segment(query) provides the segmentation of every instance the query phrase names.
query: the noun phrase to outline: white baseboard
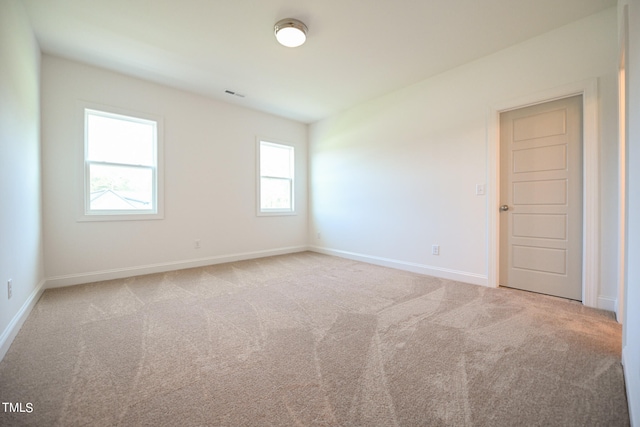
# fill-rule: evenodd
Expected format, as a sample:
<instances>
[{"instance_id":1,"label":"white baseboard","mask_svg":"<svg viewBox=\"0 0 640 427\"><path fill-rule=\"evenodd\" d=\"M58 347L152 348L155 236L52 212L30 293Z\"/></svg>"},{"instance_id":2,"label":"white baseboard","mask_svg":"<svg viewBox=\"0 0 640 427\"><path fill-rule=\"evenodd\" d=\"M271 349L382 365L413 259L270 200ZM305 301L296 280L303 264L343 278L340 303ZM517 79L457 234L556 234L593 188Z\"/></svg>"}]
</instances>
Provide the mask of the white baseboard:
<instances>
[{"instance_id":1,"label":"white baseboard","mask_svg":"<svg viewBox=\"0 0 640 427\"><path fill-rule=\"evenodd\" d=\"M608 297L598 296L597 308L613 312L617 312L617 299Z\"/></svg>"},{"instance_id":2,"label":"white baseboard","mask_svg":"<svg viewBox=\"0 0 640 427\"><path fill-rule=\"evenodd\" d=\"M0 336L0 361L3 359L20 329L29 315L45 289L46 280L41 280L34 290L24 303L20 309L12 319Z\"/></svg>"},{"instance_id":3,"label":"white baseboard","mask_svg":"<svg viewBox=\"0 0 640 427\"><path fill-rule=\"evenodd\" d=\"M160 273L170 271L224 263L258 258L300 252L308 250L308 246L296 246L294 247L288 247L243 253L224 255L181 261L108 270L51 277L46 280L46 288L54 288L130 277L148 274Z\"/></svg>"},{"instance_id":4,"label":"white baseboard","mask_svg":"<svg viewBox=\"0 0 640 427\"><path fill-rule=\"evenodd\" d=\"M484 275L459 271L409 262L380 257L357 253L315 246L310 246L309 250L316 252L364 262L416 273L483 286L488 286L488 277Z\"/></svg>"}]
</instances>

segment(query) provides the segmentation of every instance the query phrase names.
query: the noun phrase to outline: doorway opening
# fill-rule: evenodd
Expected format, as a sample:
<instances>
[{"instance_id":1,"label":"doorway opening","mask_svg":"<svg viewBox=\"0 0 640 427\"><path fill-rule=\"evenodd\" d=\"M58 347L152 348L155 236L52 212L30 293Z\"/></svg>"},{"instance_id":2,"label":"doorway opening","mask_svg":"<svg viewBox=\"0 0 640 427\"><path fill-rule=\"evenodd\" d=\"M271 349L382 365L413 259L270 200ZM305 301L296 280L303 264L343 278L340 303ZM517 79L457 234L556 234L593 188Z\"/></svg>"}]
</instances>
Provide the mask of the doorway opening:
<instances>
[{"instance_id":1,"label":"doorway opening","mask_svg":"<svg viewBox=\"0 0 640 427\"><path fill-rule=\"evenodd\" d=\"M507 111L500 114L500 202L499 285L507 287L582 301L582 220L583 216L582 153L582 95L570 97Z\"/></svg>"}]
</instances>

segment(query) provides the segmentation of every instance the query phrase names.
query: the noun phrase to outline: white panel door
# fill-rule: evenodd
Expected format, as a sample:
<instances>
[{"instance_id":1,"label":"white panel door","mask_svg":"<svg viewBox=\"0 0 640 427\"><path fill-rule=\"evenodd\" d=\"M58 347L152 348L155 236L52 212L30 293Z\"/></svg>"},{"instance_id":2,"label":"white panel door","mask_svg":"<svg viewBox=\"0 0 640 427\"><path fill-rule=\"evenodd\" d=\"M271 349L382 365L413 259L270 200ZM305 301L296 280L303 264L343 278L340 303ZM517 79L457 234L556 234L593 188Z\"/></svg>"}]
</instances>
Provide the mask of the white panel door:
<instances>
[{"instance_id":1,"label":"white panel door","mask_svg":"<svg viewBox=\"0 0 640 427\"><path fill-rule=\"evenodd\" d=\"M500 211L500 285L582 301L582 95L501 113L500 142Z\"/></svg>"}]
</instances>

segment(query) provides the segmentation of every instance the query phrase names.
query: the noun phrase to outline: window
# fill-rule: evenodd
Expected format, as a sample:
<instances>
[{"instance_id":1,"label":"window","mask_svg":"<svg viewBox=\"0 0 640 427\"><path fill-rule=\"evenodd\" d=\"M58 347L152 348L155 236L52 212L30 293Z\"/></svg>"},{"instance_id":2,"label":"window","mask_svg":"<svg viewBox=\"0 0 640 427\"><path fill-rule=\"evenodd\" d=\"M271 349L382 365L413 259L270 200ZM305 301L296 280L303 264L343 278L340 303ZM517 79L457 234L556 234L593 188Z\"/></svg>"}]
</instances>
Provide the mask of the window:
<instances>
[{"instance_id":1,"label":"window","mask_svg":"<svg viewBox=\"0 0 640 427\"><path fill-rule=\"evenodd\" d=\"M158 184L159 121L84 108L84 195L84 219L147 219L159 217Z\"/></svg>"},{"instance_id":2,"label":"window","mask_svg":"<svg viewBox=\"0 0 640 427\"><path fill-rule=\"evenodd\" d=\"M294 213L294 147L265 141L259 141L259 214L281 214Z\"/></svg>"}]
</instances>

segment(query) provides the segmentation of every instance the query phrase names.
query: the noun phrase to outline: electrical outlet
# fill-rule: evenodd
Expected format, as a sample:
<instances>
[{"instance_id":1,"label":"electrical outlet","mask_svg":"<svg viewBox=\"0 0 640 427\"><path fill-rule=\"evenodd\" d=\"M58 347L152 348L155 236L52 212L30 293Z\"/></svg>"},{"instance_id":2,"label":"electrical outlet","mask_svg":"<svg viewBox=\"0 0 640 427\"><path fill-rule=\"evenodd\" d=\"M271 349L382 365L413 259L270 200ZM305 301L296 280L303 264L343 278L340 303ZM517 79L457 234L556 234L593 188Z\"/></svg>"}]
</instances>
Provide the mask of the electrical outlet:
<instances>
[{"instance_id":1,"label":"electrical outlet","mask_svg":"<svg viewBox=\"0 0 640 427\"><path fill-rule=\"evenodd\" d=\"M439 255L440 253L440 249L439 245L432 245L432 255Z\"/></svg>"},{"instance_id":2,"label":"electrical outlet","mask_svg":"<svg viewBox=\"0 0 640 427\"><path fill-rule=\"evenodd\" d=\"M319 232L317 232L317 239L320 240L321 238L321 233Z\"/></svg>"},{"instance_id":3,"label":"electrical outlet","mask_svg":"<svg viewBox=\"0 0 640 427\"><path fill-rule=\"evenodd\" d=\"M194 248L196 249L200 249L201 247L201 241L200 239L196 239L194 242Z\"/></svg>"},{"instance_id":4,"label":"electrical outlet","mask_svg":"<svg viewBox=\"0 0 640 427\"><path fill-rule=\"evenodd\" d=\"M9 299L12 297L12 279L9 279L7 283L8 300Z\"/></svg>"}]
</instances>

